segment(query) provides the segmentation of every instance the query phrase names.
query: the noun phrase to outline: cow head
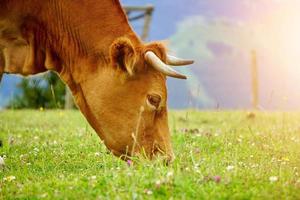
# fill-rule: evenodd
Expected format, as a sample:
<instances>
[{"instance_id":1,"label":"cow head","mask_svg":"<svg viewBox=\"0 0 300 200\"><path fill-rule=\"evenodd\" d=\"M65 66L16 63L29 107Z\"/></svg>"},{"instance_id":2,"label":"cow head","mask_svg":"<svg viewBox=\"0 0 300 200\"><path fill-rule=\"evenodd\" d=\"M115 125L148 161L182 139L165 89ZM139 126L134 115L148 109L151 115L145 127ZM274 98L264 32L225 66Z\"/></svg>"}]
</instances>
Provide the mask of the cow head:
<instances>
[{"instance_id":1,"label":"cow head","mask_svg":"<svg viewBox=\"0 0 300 200\"><path fill-rule=\"evenodd\" d=\"M171 76L177 78L185 79L186 77L172 69L170 65L182 65L191 64L192 61L180 59L166 55L163 45L156 43L140 46L134 46L129 39L121 37L113 42L110 46L110 58L99 71L95 71L82 84L83 95L89 108L89 115L93 116L91 123L105 143L108 148L117 156L126 155L135 155L139 154L151 158L157 154L163 154L167 156L168 160L172 160L173 154L168 126L167 109L167 99L166 76Z\"/></svg>"}]
</instances>

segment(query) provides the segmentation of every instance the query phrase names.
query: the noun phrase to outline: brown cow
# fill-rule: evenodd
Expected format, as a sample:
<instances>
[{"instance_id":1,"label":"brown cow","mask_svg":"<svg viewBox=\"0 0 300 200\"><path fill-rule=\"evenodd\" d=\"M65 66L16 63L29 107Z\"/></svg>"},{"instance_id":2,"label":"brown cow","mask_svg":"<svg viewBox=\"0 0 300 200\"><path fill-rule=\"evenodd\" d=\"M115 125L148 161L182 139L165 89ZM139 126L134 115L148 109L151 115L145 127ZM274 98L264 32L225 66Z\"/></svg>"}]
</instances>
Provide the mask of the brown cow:
<instances>
[{"instance_id":1,"label":"brown cow","mask_svg":"<svg viewBox=\"0 0 300 200\"><path fill-rule=\"evenodd\" d=\"M181 60L167 55L164 46L156 42L148 44L143 44L131 28L118 0L4 0L0 0L0 73L15 73L25 75L30 75L51 70L56 71L64 82L68 85L72 92L76 102L81 111L109 149L117 156L128 155L137 155L142 153L151 159L158 151L164 154L171 160L173 156L167 119L167 100L166 75L178 78L187 78L171 68L170 65L180 65L191 64L193 61Z\"/></svg>"}]
</instances>

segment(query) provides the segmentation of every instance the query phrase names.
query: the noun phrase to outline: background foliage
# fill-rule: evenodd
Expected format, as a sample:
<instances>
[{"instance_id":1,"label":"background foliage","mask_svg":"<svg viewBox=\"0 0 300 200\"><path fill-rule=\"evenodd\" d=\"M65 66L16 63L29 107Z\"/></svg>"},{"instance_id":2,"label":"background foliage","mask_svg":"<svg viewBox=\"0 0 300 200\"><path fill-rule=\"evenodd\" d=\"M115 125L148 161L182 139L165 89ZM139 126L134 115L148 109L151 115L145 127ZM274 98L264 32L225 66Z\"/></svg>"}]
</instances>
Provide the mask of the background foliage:
<instances>
[{"instance_id":1,"label":"background foliage","mask_svg":"<svg viewBox=\"0 0 300 200\"><path fill-rule=\"evenodd\" d=\"M64 101L65 89L64 84L57 75L53 72L49 72L39 76L29 78L25 78L19 83L18 83L17 87L20 92L15 94L13 99L12 97L7 106L10 108L18 109L27 108L63 108L65 99Z\"/></svg>"}]
</instances>

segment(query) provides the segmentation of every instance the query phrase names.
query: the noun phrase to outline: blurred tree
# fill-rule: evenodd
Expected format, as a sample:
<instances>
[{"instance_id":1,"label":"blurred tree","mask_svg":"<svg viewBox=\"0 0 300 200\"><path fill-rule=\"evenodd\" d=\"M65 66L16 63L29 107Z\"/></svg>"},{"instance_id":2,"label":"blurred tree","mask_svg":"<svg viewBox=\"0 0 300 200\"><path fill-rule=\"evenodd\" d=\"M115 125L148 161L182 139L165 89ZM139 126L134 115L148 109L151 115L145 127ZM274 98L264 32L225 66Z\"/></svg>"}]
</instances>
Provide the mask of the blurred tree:
<instances>
[{"instance_id":1,"label":"blurred tree","mask_svg":"<svg viewBox=\"0 0 300 200\"><path fill-rule=\"evenodd\" d=\"M25 78L17 85L17 89L21 91L15 95L9 102L7 107L10 108L20 109L25 108L62 108L64 104L64 100L65 90L64 84L57 75L53 72L49 72L44 74L37 77Z\"/></svg>"}]
</instances>

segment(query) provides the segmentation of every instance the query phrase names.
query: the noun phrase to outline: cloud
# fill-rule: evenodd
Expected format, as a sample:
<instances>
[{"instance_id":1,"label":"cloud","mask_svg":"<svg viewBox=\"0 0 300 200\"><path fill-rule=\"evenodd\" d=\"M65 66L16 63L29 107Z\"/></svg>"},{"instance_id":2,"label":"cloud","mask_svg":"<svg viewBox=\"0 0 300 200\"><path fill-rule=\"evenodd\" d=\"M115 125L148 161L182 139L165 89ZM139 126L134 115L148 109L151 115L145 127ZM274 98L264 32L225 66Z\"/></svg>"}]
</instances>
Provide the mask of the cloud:
<instances>
[{"instance_id":1,"label":"cloud","mask_svg":"<svg viewBox=\"0 0 300 200\"><path fill-rule=\"evenodd\" d=\"M220 87L219 84L225 85L221 82L227 79L233 79L228 71L236 71L236 63L234 61L241 57L241 47L251 49L248 44L241 45L245 40L246 34L241 23L237 21L233 21L223 18L208 19L202 16L194 16L188 18L180 23L178 26L177 32L170 38L171 49L178 55L182 57L193 58L197 63L191 68L186 68L183 72L188 74L187 87L194 100L206 108L213 108L222 103L224 107L229 106L225 97L227 95L225 91L215 92L219 89L213 87ZM248 99L242 101L247 103ZM225 69L228 72L224 72Z\"/></svg>"}]
</instances>

